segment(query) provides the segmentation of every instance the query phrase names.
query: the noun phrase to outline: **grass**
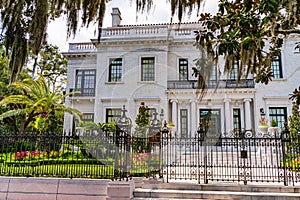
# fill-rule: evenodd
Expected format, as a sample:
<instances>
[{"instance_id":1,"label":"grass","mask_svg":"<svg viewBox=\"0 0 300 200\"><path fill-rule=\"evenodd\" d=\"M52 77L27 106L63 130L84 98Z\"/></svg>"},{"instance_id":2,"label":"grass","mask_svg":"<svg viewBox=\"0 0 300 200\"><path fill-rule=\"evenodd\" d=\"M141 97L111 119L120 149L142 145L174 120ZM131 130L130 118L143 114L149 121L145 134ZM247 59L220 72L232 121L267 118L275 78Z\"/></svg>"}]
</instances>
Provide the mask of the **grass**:
<instances>
[{"instance_id":1,"label":"grass","mask_svg":"<svg viewBox=\"0 0 300 200\"><path fill-rule=\"evenodd\" d=\"M22 152L17 152L0 154L0 175L5 176L41 177L55 177L78 178L106 178L111 179L121 174L122 169L122 165L121 168L115 169L115 165L119 163L115 163L113 158L102 158L98 159L91 157L84 157L81 152L72 152L68 151L58 152L50 152L52 153L33 151L35 152L24 151ZM135 153L130 156L130 161L131 165L130 170L130 174L134 176L143 176L152 174L153 172L157 172L159 168L159 160L158 155L155 155L147 153ZM120 163L124 162L124 157L120 157Z\"/></svg>"},{"instance_id":2,"label":"grass","mask_svg":"<svg viewBox=\"0 0 300 200\"><path fill-rule=\"evenodd\" d=\"M0 166L0 175L5 176L11 176L42 177L55 177L78 178L113 178L114 174L114 167L105 165L85 164L62 164L40 165L35 166L25 165L20 166L16 165L7 165L3 163Z\"/></svg>"}]
</instances>

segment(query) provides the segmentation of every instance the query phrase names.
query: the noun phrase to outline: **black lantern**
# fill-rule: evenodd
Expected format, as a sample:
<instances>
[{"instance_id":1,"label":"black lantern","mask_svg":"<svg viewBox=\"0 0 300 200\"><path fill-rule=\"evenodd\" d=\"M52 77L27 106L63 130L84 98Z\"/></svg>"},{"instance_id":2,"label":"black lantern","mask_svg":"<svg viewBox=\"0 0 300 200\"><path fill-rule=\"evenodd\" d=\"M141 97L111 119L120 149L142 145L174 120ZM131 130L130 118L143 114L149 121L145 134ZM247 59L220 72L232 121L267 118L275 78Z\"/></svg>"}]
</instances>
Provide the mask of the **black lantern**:
<instances>
[{"instance_id":1,"label":"black lantern","mask_svg":"<svg viewBox=\"0 0 300 200\"><path fill-rule=\"evenodd\" d=\"M265 119L266 114L265 113L264 109L262 108L260 108L260 111L261 119Z\"/></svg>"}]
</instances>

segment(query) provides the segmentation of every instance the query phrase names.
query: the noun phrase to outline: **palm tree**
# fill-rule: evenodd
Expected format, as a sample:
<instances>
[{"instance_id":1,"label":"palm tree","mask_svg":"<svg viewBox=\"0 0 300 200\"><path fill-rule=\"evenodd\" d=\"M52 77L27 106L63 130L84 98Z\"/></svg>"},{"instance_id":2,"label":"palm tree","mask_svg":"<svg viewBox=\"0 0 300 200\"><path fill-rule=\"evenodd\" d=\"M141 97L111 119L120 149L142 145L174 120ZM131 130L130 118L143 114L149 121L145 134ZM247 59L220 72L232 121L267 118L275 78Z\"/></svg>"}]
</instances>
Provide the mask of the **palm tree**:
<instances>
[{"instance_id":1,"label":"palm tree","mask_svg":"<svg viewBox=\"0 0 300 200\"><path fill-rule=\"evenodd\" d=\"M19 91L18 94L13 94L4 98L0 103L1 106L8 106L12 108L12 109L5 112L0 115L0 121L7 117L18 116L20 117L20 124L19 133L24 134L27 128L32 122L36 122L41 119L48 119L50 115L57 114L63 112L67 112L72 114L80 120L81 113L76 109L70 107L66 107L63 103L65 98L74 93L64 94L60 92L61 87L55 88L57 90L51 91L50 81L46 81L41 75L37 80L31 78L27 78L20 82L16 82L10 85L15 88Z\"/></svg>"}]
</instances>

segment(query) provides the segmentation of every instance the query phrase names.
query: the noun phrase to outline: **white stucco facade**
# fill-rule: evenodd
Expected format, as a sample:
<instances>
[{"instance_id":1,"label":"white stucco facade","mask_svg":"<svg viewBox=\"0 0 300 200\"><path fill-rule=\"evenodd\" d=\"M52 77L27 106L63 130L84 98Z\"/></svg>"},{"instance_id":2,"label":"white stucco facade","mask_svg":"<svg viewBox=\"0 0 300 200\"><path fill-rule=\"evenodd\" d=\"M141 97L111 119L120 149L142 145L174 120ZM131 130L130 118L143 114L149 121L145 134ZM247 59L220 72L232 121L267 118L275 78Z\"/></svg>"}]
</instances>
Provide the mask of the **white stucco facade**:
<instances>
[{"instance_id":1,"label":"white stucco facade","mask_svg":"<svg viewBox=\"0 0 300 200\"><path fill-rule=\"evenodd\" d=\"M192 23L177 25L164 24L132 26L119 25L120 19L114 19L112 27L104 28L102 32L101 42L92 39L91 42L70 44L69 51L63 54L68 58L68 91L80 89L85 82L78 86L78 74L85 70L95 72L91 79L89 88L94 91L90 93L81 93L68 98L66 104L78 109L83 113L87 113L93 116L93 122L106 122L109 109L120 109L125 105L127 111L127 116L131 118L133 122L137 115L139 106L143 101L150 109L155 109L158 114L163 110L165 121L174 123L178 133L182 132L192 135L196 132L200 118L210 112L214 113L217 126L217 131L224 133L232 132L234 129L257 130L261 108L265 111L267 119L277 108L285 110L285 120L291 113L291 102L288 95L300 84L300 55L295 53L295 43L299 38L292 36L285 41L281 57L282 78L276 79L268 85L255 84L252 77L239 85L226 80L227 76L221 75L216 78L220 81L218 90L209 88L201 100L196 85L196 79L192 74L192 68L195 64L195 59L199 57L199 52L194 45L194 30L199 29L200 24ZM142 60L149 59L154 61L153 68L154 80L142 80L143 73ZM110 66L111 61L117 59L122 64L117 74L122 76L118 81L111 81L111 73L115 73ZM185 80L180 80L181 66L180 61L185 60L188 73ZM71 130L73 126L73 117L66 113L64 126L66 130ZM117 13L116 17L120 17L120 11L113 10Z\"/></svg>"}]
</instances>

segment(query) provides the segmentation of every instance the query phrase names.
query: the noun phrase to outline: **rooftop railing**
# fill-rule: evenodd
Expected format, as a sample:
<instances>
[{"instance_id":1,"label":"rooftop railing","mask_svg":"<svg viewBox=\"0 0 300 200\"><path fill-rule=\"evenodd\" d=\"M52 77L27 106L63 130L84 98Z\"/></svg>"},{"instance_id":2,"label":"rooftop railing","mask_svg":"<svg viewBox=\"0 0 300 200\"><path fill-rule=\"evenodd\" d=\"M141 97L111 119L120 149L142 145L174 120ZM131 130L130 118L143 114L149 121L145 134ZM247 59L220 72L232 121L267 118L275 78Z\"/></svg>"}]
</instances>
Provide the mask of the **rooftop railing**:
<instances>
[{"instance_id":1,"label":"rooftop railing","mask_svg":"<svg viewBox=\"0 0 300 200\"><path fill-rule=\"evenodd\" d=\"M195 35L194 32L195 30L199 29L200 25L198 24L185 24L181 26L159 25L153 25L135 26L131 26L111 27L102 29L101 38L104 39L118 39L123 38L127 39L134 38L146 38L153 37L157 38L159 37L180 39L185 38L193 39ZM71 43L69 46L69 52L75 52L79 51L81 52L88 51L92 51L96 49L92 42L87 42L85 43Z\"/></svg>"}]
</instances>

